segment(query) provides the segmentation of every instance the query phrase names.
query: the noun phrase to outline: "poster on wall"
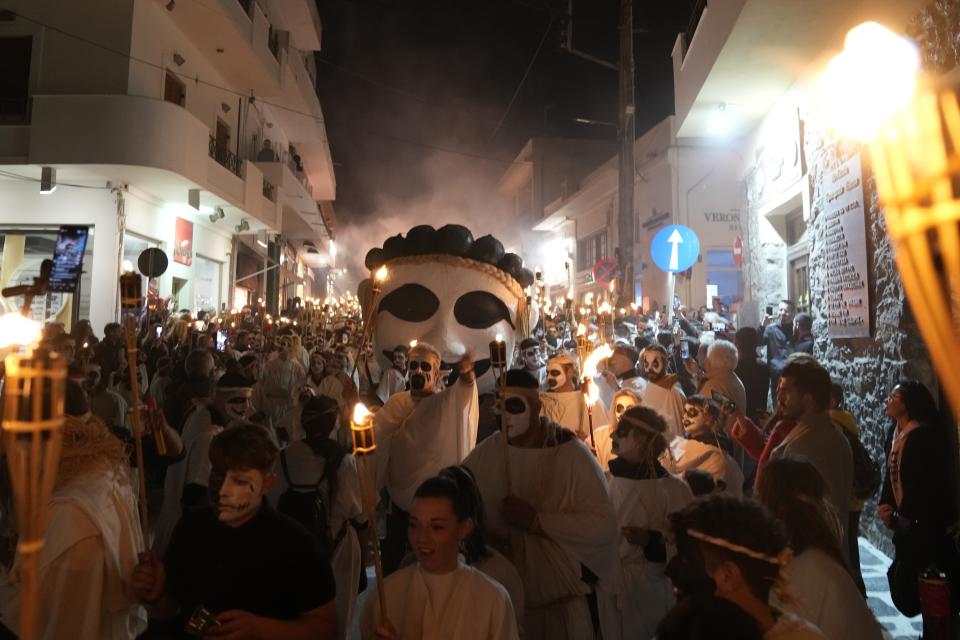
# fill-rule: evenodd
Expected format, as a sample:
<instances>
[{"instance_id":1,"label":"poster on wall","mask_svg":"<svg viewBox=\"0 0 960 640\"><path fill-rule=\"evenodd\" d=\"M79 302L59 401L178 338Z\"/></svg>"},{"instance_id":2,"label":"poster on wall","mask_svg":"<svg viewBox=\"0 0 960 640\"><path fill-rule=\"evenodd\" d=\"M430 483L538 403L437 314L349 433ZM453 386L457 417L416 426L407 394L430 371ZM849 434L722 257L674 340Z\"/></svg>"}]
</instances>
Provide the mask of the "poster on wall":
<instances>
[{"instance_id":1,"label":"poster on wall","mask_svg":"<svg viewBox=\"0 0 960 640\"><path fill-rule=\"evenodd\" d=\"M828 175L824 185L825 193L823 246L820 253L824 280L824 293L828 329L832 337L839 338L870 337L870 327L866 234L861 159L859 154L847 160Z\"/></svg>"},{"instance_id":2,"label":"poster on wall","mask_svg":"<svg viewBox=\"0 0 960 640\"><path fill-rule=\"evenodd\" d=\"M173 254L174 261L187 266L191 266L193 261L193 224L191 221L176 217L175 234L175 244Z\"/></svg>"}]
</instances>

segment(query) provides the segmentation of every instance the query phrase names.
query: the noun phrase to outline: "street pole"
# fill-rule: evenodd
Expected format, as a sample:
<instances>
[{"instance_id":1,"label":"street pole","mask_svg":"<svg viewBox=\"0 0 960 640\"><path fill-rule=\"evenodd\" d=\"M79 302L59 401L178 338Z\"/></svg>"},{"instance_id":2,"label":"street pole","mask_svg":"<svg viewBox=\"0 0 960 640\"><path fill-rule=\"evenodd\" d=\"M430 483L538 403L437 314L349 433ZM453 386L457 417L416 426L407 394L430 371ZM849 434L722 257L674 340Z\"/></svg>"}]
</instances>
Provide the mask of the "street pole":
<instances>
[{"instance_id":1,"label":"street pole","mask_svg":"<svg viewBox=\"0 0 960 640\"><path fill-rule=\"evenodd\" d=\"M625 307L634 301L634 243L635 239L634 222L634 150L635 128L633 29L633 13L632 0L621 0L620 25L620 59L618 67L620 77L619 92L619 130L620 138L618 198L619 202L618 235L620 266L620 288L618 306Z\"/></svg>"}]
</instances>

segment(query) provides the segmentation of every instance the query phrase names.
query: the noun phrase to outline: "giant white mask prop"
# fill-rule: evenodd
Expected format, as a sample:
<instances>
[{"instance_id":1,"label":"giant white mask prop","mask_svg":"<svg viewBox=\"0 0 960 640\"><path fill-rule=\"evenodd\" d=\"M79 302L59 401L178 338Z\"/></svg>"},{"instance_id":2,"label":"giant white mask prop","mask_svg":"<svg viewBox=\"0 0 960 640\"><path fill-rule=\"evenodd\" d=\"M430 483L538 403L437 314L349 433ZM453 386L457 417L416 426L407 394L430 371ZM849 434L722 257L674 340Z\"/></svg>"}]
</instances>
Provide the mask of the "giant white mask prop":
<instances>
[{"instance_id":1,"label":"giant white mask prop","mask_svg":"<svg viewBox=\"0 0 960 640\"><path fill-rule=\"evenodd\" d=\"M658 381L666 375L667 371L667 358L660 350L645 349L642 354L641 359L644 377L651 381Z\"/></svg>"},{"instance_id":2,"label":"giant white mask prop","mask_svg":"<svg viewBox=\"0 0 960 640\"><path fill-rule=\"evenodd\" d=\"M505 254L501 243L489 235L474 241L469 231L457 225L448 225L437 230L424 225L412 228L405 238L399 235L388 239L382 248L373 249L367 254L366 264L372 271L385 264L389 274L383 286L373 327L375 351L383 368L390 367L394 348L415 340L431 344L441 353L442 369L456 370L456 364L466 352L472 351L479 390L483 393L493 391L495 381L488 356L488 344L499 336L505 341L507 353L513 353L517 330L536 323L536 316L527 317L525 287L533 283L532 273L522 267L522 260L514 254Z\"/></svg>"}]
</instances>

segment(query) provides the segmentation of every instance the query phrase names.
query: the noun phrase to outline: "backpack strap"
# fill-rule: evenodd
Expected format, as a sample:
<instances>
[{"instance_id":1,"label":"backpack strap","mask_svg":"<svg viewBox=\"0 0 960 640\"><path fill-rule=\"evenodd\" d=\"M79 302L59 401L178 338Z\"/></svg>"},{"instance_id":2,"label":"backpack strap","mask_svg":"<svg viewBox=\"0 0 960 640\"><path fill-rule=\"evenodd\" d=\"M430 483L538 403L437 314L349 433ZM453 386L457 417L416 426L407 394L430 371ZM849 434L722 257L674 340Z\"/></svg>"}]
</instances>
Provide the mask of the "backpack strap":
<instances>
[{"instance_id":1,"label":"backpack strap","mask_svg":"<svg viewBox=\"0 0 960 640\"><path fill-rule=\"evenodd\" d=\"M287 463L285 448L280 454L281 466L283 474L289 488L299 490L318 490L320 483L326 478L326 470L316 484L298 484L293 482L290 475Z\"/></svg>"}]
</instances>

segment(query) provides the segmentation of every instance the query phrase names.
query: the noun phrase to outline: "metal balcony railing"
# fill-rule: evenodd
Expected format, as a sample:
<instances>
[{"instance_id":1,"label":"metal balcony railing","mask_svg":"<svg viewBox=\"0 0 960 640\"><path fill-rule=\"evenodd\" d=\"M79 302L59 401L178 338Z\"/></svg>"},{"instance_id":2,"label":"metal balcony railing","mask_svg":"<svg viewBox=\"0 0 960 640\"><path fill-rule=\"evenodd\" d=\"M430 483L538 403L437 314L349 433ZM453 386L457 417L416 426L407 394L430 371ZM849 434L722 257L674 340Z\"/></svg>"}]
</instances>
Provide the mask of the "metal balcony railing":
<instances>
[{"instance_id":1,"label":"metal balcony railing","mask_svg":"<svg viewBox=\"0 0 960 640\"><path fill-rule=\"evenodd\" d=\"M697 0L693 8L687 28L683 35L683 45L684 57L686 56L702 15L707 7L708 0Z\"/></svg>"},{"instance_id":2,"label":"metal balcony railing","mask_svg":"<svg viewBox=\"0 0 960 640\"><path fill-rule=\"evenodd\" d=\"M263 178L262 191L263 198L264 197L272 202L276 203L276 187L270 182Z\"/></svg>"},{"instance_id":3,"label":"metal balcony railing","mask_svg":"<svg viewBox=\"0 0 960 640\"><path fill-rule=\"evenodd\" d=\"M21 98L0 98L0 124L28 124L30 121L31 107L31 101L29 97Z\"/></svg>"},{"instance_id":4,"label":"metal balcony railing","mask_svg":"<svg viewBox=\"0 0 960 640\"><path fill-rule=\"evenodd\" d=\"M242 161L230 150L224 147L218 146L215 138L211 134L209 138L208 150L209 156L222 166L226 168L239 177L243 178L242 171Z\"/></svg>"}]
</instances>

